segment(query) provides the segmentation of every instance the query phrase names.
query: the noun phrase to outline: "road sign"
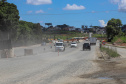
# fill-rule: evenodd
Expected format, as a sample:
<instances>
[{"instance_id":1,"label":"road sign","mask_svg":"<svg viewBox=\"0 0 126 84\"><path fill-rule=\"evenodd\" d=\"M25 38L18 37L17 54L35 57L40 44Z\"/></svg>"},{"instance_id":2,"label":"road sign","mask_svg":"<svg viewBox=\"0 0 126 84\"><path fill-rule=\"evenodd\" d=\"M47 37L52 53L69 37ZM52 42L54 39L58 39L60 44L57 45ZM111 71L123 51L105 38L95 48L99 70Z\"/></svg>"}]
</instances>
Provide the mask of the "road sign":
<instances>
[{"instance_id":1,"label":"road sign","mask_svg":"<svg viewBox=\"0 0 126 84\"><path fill-rule=\"evenodd\" d=\"M107 43L103 40L102 43L104 45Z\"/></svg>"}]
</instances>

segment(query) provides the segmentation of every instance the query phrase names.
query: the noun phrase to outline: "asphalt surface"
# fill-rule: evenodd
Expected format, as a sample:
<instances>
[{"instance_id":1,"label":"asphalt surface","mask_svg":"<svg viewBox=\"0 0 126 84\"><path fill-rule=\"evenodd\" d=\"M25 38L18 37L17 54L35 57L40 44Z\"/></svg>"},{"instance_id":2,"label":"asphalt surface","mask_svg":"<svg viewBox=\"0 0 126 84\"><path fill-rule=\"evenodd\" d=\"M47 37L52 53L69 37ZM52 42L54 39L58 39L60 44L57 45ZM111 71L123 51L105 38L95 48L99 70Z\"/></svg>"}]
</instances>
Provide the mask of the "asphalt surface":
<instances>
[{"instance_id":1,"label":"asphalt surface","mask_svg":"<svg viewBox=\"0 0 126 84\"><path fill-rule=\"evenodd\" d=\"M38 46L26 47L15 48L14 50L16 57L12 58L6 58L0 59L0 84L62 84L60 83L65 84L69 81L75 80L74 81L78 78L79 74L80 75L94 72L98 70L99 70L95 62L92 61L96 59L96 52L95 50L96 46L92 46L91 49L91 51L83 51L82 48L82 44L85 42L83 41L80 43L78 43L78 47L76 48L70 48L69 46L67 47L66 48L64 52L55 52L55 50L53 44L47 44L46 46L36 45ZM34 53L34 55L24 56L24 49L27 49L33 49ZM49 47L52 46L52 48Z\"/></svg>"}]
</instances>

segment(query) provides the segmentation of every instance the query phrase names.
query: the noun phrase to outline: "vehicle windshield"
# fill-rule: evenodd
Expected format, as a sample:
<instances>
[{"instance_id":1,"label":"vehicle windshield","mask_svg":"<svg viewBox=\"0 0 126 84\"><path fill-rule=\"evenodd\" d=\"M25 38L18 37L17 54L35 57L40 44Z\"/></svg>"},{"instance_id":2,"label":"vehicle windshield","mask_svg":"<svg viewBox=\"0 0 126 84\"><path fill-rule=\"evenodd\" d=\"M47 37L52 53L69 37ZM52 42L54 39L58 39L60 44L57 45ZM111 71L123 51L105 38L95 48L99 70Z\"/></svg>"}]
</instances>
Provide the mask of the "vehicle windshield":
<instances>
[{"instance_id":1,"label":"vehicle windshield","mask_svg":"<svg viewBox=\"0 0 126 84\"><path fill-rule=\"evenodd\" d=\"M63 43L56 43L56 46L63 46Z\"/></svg>"},{"instance_id":2,"label":"vehicle windshield","mask_svg":"<svg viewBox=\"0 0 126 84\"><path fill-rule=\"evenodd\" d=\"M73 44L77 44L75 43L70 43Z\"/></svg>"},{"instance_id":3,"label":"vehicle windshield","mask_svg":"<svg viewBox=\"0 0 126 84\"><path fill-rule=\"evenodd\" d=\"M89 46L89 43L84 43L84 46Z\"/></svg>"}]
</instances>

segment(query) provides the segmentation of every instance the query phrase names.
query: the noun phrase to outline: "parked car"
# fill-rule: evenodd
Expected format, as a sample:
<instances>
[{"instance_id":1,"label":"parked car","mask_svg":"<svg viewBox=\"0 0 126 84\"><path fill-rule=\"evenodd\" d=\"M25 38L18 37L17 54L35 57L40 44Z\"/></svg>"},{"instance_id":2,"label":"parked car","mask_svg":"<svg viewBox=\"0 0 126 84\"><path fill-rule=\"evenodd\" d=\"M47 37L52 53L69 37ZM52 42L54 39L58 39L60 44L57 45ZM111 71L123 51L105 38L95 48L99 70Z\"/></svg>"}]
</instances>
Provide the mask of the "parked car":
<instances>
[{"instance_id":1,"label":"parked car","mask_svg":"<svg viewBox=\"0 0 126 84\"><path fill-rule=\"evenodd\" d=\"M84 43L83 46L83 50L88 50L86 49L91 50L91 48L90 43Z\"/></svg>"},{"instance_id":2,"label":"parked car","mask_svg":"<svg viewBox=\"0 0 126 84\"><path fill-rule=\"evenodd\" d=\"M73 42L70 44L71 48L73 47L77 47L77 43L75 42Z\"/></svg>"},{"instance_id":3,"label":"parked car","mask_svg":"<svg viewBox=\"0 0 126 84\"><path fill-rule=\"evenodd\" d=\"M55 46L55 51L65 51L65 46L63 42L56 42L54 46Z\"/></svg>"}]
</instances>

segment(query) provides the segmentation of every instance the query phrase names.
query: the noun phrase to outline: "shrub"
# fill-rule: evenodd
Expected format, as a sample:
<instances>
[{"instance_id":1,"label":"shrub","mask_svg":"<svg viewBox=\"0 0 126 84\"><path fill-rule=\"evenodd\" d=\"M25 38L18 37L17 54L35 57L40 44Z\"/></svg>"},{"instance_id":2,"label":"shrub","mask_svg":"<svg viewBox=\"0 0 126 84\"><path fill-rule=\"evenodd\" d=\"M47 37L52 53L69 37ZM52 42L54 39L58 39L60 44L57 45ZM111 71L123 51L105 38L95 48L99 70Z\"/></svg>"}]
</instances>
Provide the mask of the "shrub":
<instances>
[{"instance_id":1,"label":"shrub","mask_svg":"<svg viewBox=\"0 0 126 84\"><path fill-rule=\"evenodd\" d=\"M119 37L117 36L115 36L112 41L112 43L116 42L117 41Z\"/></svg>"},{"instance_id":2,"label":"shrub","mask_svg":"<svg viewBox=\"0 0 126 84\"><path fill-rule=\"evenodd\" d=\"M121 36L120 38L124 44L125 42L126 44L126 36Z\"/></svg>"},{"instance_id":3,"label":"shrub","mask_svg":"<svg viewBox=\"0 0 126 84\"><path fill-rule=\"evenodd\" d=\"M126 36L115 36L112 41L112 43L117 42L119 40L121 40L122 43L126 43Z\"/></svg>"}]
</instances>

